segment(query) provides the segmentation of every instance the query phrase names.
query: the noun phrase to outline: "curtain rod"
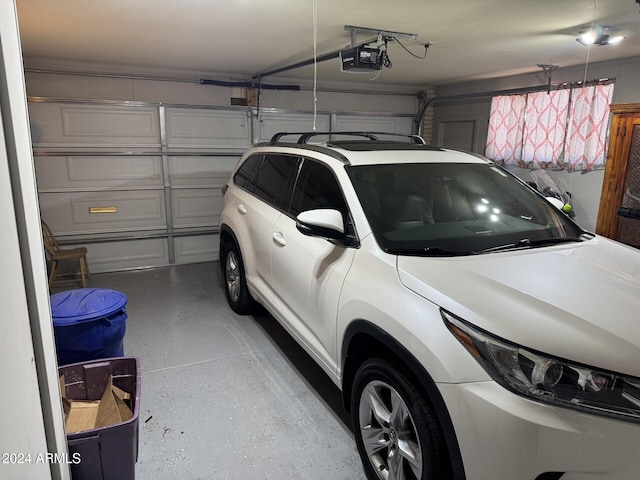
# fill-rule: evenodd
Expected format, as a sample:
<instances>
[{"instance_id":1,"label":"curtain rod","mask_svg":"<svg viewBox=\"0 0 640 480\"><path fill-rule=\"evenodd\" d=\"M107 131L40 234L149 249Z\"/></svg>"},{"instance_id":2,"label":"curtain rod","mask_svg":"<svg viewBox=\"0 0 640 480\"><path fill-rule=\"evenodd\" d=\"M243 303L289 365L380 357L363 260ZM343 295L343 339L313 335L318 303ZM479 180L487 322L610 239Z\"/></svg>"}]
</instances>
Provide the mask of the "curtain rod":
<instances>
[{"instance_id":1,"label":"curtain rod","mask_svg":"<svg viewBox=\"0 0 640 480\"><path fill-rule=\"evenodd\" d=\"M414 119L414 129L416 134L422 135L422 120L427 110L433 103L445 101L452 101L465 100L475 98L484 98L498 96L502 96L523 94L577 87L578 86L604 85L616 82L614 78L607 78L605 79L596 79L585 82L577 81L551 85L541 85L526 87L480 92L475 92L464 94L444 96L436 96L426 100L420 109L418 114Z\"/></svg>"}]
</instances>

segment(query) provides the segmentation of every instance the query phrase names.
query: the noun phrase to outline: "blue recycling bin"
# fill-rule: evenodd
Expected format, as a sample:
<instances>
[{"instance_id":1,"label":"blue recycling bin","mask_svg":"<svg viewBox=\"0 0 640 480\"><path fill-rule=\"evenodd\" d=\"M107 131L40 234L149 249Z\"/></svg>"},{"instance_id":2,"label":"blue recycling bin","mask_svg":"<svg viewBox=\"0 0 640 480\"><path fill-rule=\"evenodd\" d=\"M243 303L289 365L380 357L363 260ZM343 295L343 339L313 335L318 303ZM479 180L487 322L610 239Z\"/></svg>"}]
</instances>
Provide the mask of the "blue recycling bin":
<instances>
[{"instance_id":1,"label":"blue recycling bin","mask_svg":"<svg viewBox=\"0 0 640 480\"><path fill-rule=\"evenodd\" d=\"M51 309L58 361L58 365L63 365L94 360L103 358L120 357L124 356L123 341L126 330L126 323L127 315L126 310L127 298L125 294L114 290L94 288L84 288L57 293L51 296Z\"/></svg>"}]
</instances>

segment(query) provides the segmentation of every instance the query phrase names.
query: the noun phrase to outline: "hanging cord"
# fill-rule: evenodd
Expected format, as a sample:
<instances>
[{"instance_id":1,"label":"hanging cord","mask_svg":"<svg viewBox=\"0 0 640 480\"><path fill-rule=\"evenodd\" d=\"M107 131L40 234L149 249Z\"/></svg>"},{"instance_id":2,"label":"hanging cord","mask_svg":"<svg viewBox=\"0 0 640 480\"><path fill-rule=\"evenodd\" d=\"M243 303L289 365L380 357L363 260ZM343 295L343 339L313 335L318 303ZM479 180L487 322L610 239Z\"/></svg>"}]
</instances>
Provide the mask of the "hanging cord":
<instances>
[{"instance_id":1,"label":"hanging cord","mask_svg":"<svg viewBox=\"0 0 640 480\"><path fill-rule=\"evenodd\" d=\"M313 0L312 7L312 19L313 41L313 112L313 125L312 130L316 132L317 104L317 44L318 8L318 0Z\"/></svg>"},{"instance_id":2,"label":"hanging cord","mask_svg":"<svg viewBox=\"0 0 640 480\"><path fill-rule=\"evenodd\" d=\"M381 75L382 71L382 69L381 69L377 71L379 72L372 78L369 78L369 81L373 81L377 80L380 75Z\"/></svg>"},{"instance_id":3,"label":"hanging cord","mask_svg":"<svg viewBox=\"0 0 640 480\"><path fill-rule=\"evenodd\" d=\"M586 85L588 68L589 64L590 56L590 51L592 46L590 43L587 47L587 51L585 63L584 76L583 81L583 85ZM596 11L597 9L597 0L593 0L593 8L590 29L593 32Z\"/></svg>"},{"instance_id":4,"label":"hanging cord","mask_svg":"<svg viewBox=\"0 0 640 480\"><path fill-rule=\"evenodd\" d=\"M425 51L423 56L416 55L407 48L397 37L389 38L384 38L384 46L381 45L381 39L379 35L379 50L381 57L381 65L387 68L391 68L392 64L388 54L388 42L390 39L395 41L408 53L412 56L419 59L425 59L427 54L428 49L431 43L424 44ZM373 77L368 80L374 81L380 76L382 69Z\"/></svg>"},{"instance_id":5,"label":"hanging cord","mask_svg":"<svg viewBox=\"0 0 640 480\"><path fill-rule=\"evenodd\" d=\"M386 38L383 45L382 41L383 42L381 34L379 34L378 39L378 56L379 54L378 63L380 64L380 68L377 73L373 78L369 78L369 81L376 81L382 72L382 67L391 68L391 62L388 56L387 50L388 46L388 41Z\"/></svg>"},{"instance_id":6,"label":"hanging cord","mask_svg":"<svg viewBox=\"0 0 640 480\"><path fill-rule=\"evenodd\" d=\"M590 52L592 45L587 45L587 51L586 55L582 86L581 88L586 88L588 70L590 58ZM591 23L590 28L592 32L594 25L597 6L597 0L593 0L593 6ZM568 190L570 196L573 193L574 175L569 175L569 179ZM584 118L584 113L585 103L583 102L582 108L584 112L581 112L582 118ZM566 133L569 134L568 128ZM568 200L572 202L571 198Z\"/></svg>"},{"instance_id":7,"label":"hanging cord","mask_svg":"<svg viewBox=\"0 0 640 480\"><path fill-rule=\"evenodd\" d=\"M392 38L408 53L414 57L418 59L425 59L428 51L428 49L431 44L432 43L427 43L423 45L425 50L423 55L421 56L417 55L412 52L396 37Z\"/></svg>"},{"instance_id":8,"label":"hanging cord","mask_svg":"<svg viewBox=\"0 0 640 480\"><path fill-rule=\"evenodd\" d=\"M369 79L371 81L375 81L380 75L382 71L382 67L391 68L392 64L388 54L388 43L389 39L387 38L384 39L384 44L381 35L379 35L378 44L378 53L379 57L377 61L380 67L379 71L374 77Z\"/></svg>"},{"instance_id":9,"label":"hanging cord","mask_svg":"<svg viewBox=\"0 0 640 480\"><path fill-rule=\"evenodd\" d=\"M261 106L262 94L262 77L260 77L258 81L257 97L257 101L256 118L257 116L259 122L262 123L263 119L262 118Z\"/></svg>"}]
</instances>

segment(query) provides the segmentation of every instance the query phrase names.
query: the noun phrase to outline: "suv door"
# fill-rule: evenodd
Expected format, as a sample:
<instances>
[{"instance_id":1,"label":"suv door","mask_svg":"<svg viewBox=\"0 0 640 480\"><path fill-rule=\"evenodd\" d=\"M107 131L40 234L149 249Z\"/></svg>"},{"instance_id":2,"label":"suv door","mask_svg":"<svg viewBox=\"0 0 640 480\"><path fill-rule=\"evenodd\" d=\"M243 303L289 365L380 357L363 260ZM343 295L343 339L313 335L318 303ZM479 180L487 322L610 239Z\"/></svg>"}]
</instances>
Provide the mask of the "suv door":
<instances>
[{"instance_id":1,"label":"suv door","mask_svg":"<svg viewBox=\"0 0 640 480\"><path fill-rule=\"evenodd\" d=\"M273 295L271 281L272 277L270 248L273 222L288 208L290 193L297 171L299 161L297 157L282 155L268 154L257 156L259 160L256 165L256 156L249 157L234 176L234 183L239 187L234 200L238 215L234 229L239 240L242 253L245 258L245 274L250 288L265 300L270 301Z\"/></svg>"},{"instance_id":2,"label":"suv door","mask_svg":"<svg viewBox=\"0 0 640 480\"><path fill-rule=\"evenodd\" d=\"M293 190L289 212L279 217L274 224L271 252L274 296L272 301L284 324L307 346L307 350L329 371L336 373L336 317L338 301L344 280L353 260L355 249L331 243L325 239L303 235L296 227L296 215L303 211L319 208L333 208L342 212L345 221L350 218L346 202L337 180L331 169L322 163L304 158Z\"/></svg>"}]
</instances>

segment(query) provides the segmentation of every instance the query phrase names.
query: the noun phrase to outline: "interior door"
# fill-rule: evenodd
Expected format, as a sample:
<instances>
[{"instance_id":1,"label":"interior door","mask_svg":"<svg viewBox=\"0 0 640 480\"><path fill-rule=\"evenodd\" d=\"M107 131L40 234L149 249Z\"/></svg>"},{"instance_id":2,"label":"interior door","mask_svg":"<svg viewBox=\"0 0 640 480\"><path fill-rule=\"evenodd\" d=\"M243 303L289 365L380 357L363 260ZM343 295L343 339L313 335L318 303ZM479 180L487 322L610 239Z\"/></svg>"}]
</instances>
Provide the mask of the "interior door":
<instances>
[{"instance_id":1,"label":"interior door","mask_svg":"<svg viewBox=\"0 0 640 480\"><path fill-rule=\"evenodd\" d=\"M596 231L600 234L640 249L640 221L638 217L640 206L640 104L611 105L611 110L613 114L607 163L601 198Z\"/></svg>"},{"instance_id":2,"label":"interior door","mask_svg":"<svg viewBox=\"0 0 640 480\"><path fill-rule=\"evenodd\" d=\"M474 151L476 122L473 118L468 120L442 120L438 125L440 137L438 144L444 147L449 148L460 149L466 151Z\"/></svg>"}]
</instances>

